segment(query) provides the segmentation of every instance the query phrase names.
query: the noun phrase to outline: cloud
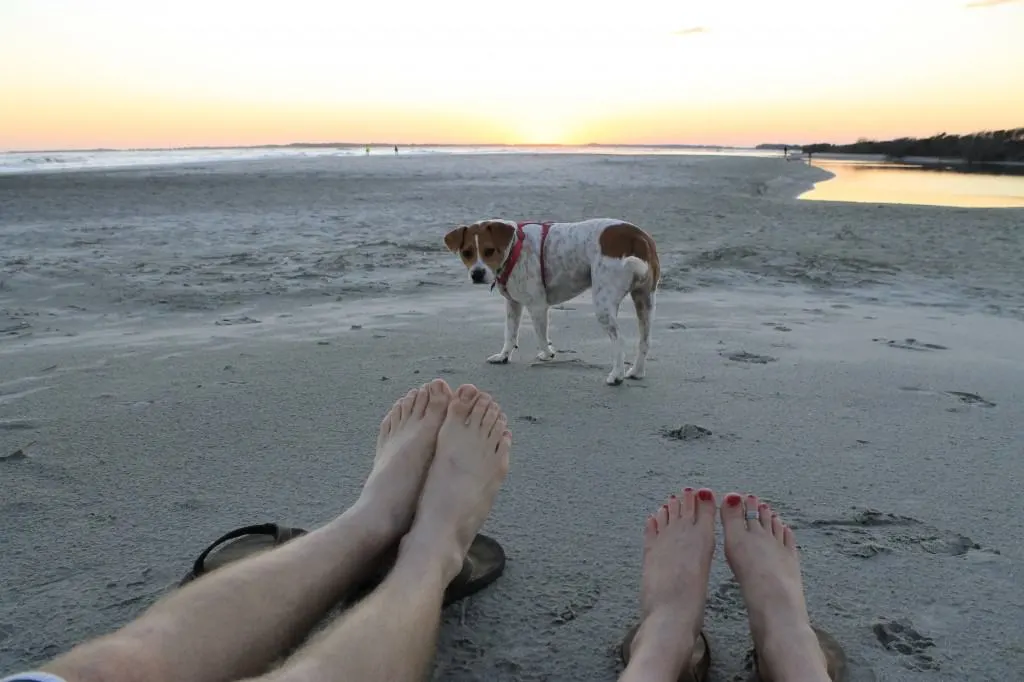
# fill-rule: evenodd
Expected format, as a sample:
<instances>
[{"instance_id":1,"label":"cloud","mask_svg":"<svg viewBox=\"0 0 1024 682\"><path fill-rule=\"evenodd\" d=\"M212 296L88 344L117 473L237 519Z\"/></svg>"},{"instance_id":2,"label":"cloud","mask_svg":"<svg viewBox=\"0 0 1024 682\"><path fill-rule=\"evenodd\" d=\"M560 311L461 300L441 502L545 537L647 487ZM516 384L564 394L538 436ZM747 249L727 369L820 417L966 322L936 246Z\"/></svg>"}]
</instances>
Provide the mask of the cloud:
<instances>
[{"instance_id":1,"label":"cloud","mask_svg":"<svg viewBox=\"0 0 1024 682\"><path fill-rule=\"evenodd\" d=\"M681 29L673 32L673 35L683 37L696 35L705 33L709 31L708 28L701 26L694 26ZM990 2L993 0L986 0Z\"/></svg>"},{"instance_id":2,"label":"cloud","mask_svg":"<svg viewBox=\"0 0 1024 682\"><path fill-rule=\"evenodd\" d=\"M982 8L995 6L1019 1L1021 0L973 0L965 5L968 8Z\"/></svg>"}]
</instances>

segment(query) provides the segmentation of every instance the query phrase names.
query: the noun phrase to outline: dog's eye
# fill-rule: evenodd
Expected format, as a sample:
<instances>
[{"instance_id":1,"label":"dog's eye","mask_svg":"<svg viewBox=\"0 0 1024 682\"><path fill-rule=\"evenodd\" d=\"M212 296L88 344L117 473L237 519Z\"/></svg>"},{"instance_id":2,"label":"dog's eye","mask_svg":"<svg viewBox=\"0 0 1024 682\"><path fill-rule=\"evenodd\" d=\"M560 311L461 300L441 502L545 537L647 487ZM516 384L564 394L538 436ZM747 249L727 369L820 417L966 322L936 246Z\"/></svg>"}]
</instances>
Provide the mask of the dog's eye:
<instances>
[{"instance_id":1,"label":"dog's eye","mask_svg":"<svg viewBox=\"0 0 1024 682\"><path fill-rule=\"evenodd\" d=\"M493 256L495 252L495 248L486 248L483 253L484 257L488 258Z\"/></svg>"},{"instance_id":2,"label":"dog's eye","mask_svg":"<svg viewBox=\"0 0 1024 682\"><path fill-rule=\"evenodd\" d=\"M463 258L468 260L473 258L473 254L472 250L468 249L462 251L462 254Z\"/></svg>"}]
</instances>

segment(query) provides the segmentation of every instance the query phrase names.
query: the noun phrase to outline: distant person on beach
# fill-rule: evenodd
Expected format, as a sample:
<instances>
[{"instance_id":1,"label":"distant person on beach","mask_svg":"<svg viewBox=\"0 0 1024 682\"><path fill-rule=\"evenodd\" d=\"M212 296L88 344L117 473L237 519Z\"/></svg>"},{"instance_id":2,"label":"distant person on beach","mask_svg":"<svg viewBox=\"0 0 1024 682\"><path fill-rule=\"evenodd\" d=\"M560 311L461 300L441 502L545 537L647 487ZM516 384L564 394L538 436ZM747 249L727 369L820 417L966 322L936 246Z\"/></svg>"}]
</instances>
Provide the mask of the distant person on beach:
<instances>
[{"instance_id":1,"label":"distant person on beach","mask_svg":"<svg viewBox=\"0 0 1024 682\"><path fill-rule=\"evenodd\" d=\"M398 147L396 144L394 147L394 151L395 155L398 155L399 151Z\"/></svg>"},{"instance_id":2,"label":"distant person on beach","mask_svg":"<svg viewBox=\"0 0 1024 682\"><path fill-rule=\"evenodd\" d=\"M357 501L338 517L312 532L297 531L270 550L237 557L185 582L123 628L77 646L34 671L8 677L0 682L162 682L166 681L213 682L258 678L264 682L319 681L411 681L429 678L444 604L453 585L474 579L464 567L509 469L511 438L505 413L491 396L468 384L453 392L445 381L437 379L409 392L392 406L381 423L373 466ZM716 502L712 490L686 488L647 519L644 531L639 624L623 639L622 655L630 660L620 679L677 681L685 669L703 680L711 655L702 631L706 592L715 544ZM829 680L830 651L821 647L806 611L795 539L791 530L758 498L729 493L721 509L726 558L738 579L748 611L758 667L775 680ZM325 615L377 573L380 583L307 642L306 637Z\"/></svg>"}]
</instances>

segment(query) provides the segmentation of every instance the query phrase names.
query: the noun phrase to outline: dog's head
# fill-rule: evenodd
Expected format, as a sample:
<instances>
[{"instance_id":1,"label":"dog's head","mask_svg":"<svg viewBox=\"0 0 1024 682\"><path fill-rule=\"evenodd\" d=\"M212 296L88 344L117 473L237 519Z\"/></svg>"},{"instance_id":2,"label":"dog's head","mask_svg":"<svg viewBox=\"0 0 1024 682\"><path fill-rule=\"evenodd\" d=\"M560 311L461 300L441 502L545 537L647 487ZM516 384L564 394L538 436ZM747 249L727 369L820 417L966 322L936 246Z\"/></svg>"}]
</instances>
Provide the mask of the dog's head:
<instances>
[{"instance_id":1,"label":"dog's head","mask_svg":"<svg viewBox=\"0 0 1024 682\"><path fill-rule=\"evenodd\" d=\"M516 228L513 222L499 220L486 220L453 229L445 235L444 242L448 249L459 256L469 271L470 281L475 284L491 284L495 279L497 273L506 260L515 237Z\"/></svg>"}]
</instances>

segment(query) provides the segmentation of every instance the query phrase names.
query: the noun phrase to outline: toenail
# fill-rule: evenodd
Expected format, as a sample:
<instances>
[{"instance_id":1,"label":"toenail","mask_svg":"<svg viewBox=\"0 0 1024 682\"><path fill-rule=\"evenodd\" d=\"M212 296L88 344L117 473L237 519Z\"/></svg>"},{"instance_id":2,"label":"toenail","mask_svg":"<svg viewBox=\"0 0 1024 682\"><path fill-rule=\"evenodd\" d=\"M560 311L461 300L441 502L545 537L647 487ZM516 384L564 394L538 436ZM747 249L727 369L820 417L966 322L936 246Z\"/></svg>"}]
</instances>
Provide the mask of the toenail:
<instances>
[{"instance_id":1,"label":"toenail","mask_svg":"<svg viewBox=\"0 0 1024 682\"><path fill-rule=\"evenodd\" d=\"M727 495L725 500L728 505L733 507L741 505L742 500L741 496L735 493L731 493Z\"/></svg>"},{"instance_id":2,"label":"toenail","mask_svg":"<svg viewBox=\"0 0 1024 682\"><path fill-rule=\"evenodd\" d=\"M670 499L676 499L676 495L675 494L671 494L670 497Z\"/></svg>"},{"instance_id":3,"label":"toenail","mask_svg":"<svg viewBox=\"0 0 1024 682\"><path fill-rule=\"evenodd\" d=\"M685 487L684 490L684 492L693 492L693 488L691 487Z\"/></svg>"},{"instance_id":4,"label":"toenail","mask_svg":"<svg viewBox=\"0 0 1024 682\"><path fill-rule=\"evenodd\" d=\"M709 501L713 499L713 493L708 489L701 489L698 493L698 499L705 501Z\"/></svg>"}]
</instances>

